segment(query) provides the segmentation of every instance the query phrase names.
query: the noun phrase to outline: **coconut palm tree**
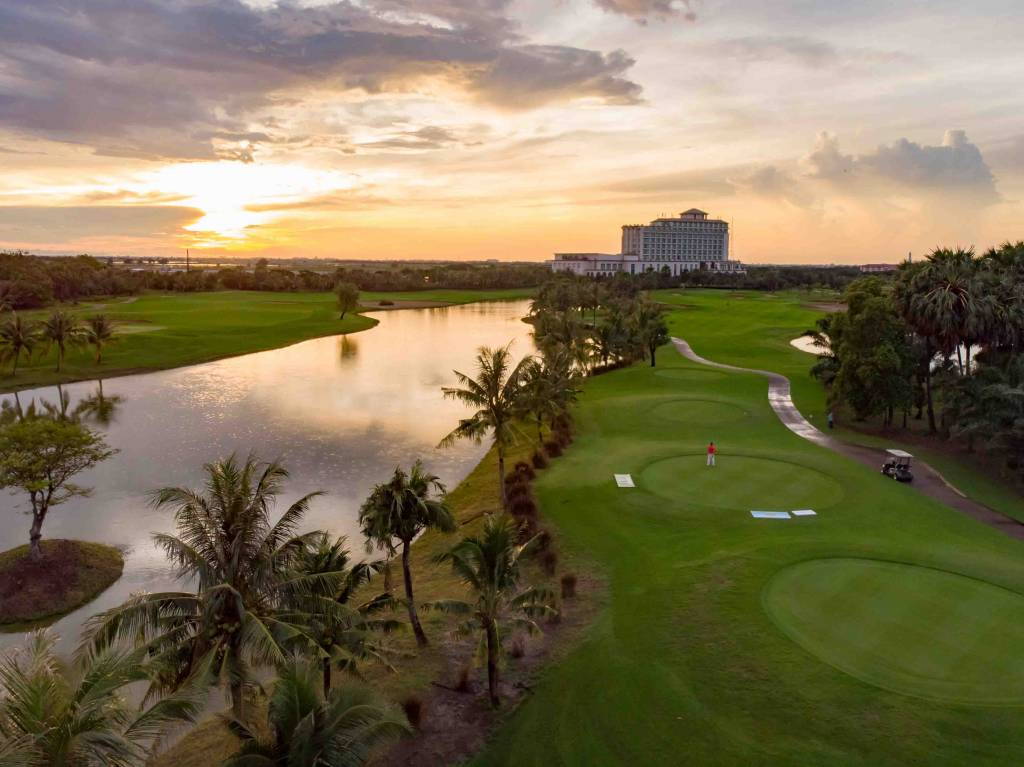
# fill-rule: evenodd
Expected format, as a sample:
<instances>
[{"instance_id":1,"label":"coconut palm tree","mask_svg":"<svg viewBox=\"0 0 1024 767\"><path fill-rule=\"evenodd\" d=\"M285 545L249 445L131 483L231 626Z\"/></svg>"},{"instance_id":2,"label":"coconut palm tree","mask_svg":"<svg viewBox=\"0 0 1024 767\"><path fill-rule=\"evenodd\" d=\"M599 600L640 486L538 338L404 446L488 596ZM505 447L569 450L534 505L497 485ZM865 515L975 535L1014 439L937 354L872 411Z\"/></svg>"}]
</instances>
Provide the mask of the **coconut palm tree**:
<instances>
[{"instance_id":1,"label":"coconut palm tree","mask_svg":"<svg viewBox=\"0 0 1024 767\"><path fill-rule=\"evenodd\" d=\"M77 666L65 667L54 650L55 636L45 631L31 634L24 649L9 653L0 660L0 765L24 764L30 767L126 767L144 765L166 728L176 723L193 720L201 709L201 698L193 691L164 698L142 709L128 705L127 686L150 679L150 669L144 649L109 649L99 654L83 657Z\"/></svg>"},{"instance_id":2,"label":"coconut palm tree","mask_svg":"<svg viewBox=\"0 0 1024 767\"><path fill-rule=\"evenodd\" d=\"M262 734L237 718L228 724L243 743L239 751L224 763L224 767L354 767L365 763L374 747L401 737L411 732L405 717L398 711L385 705L364 686L350 683L324 694L318 687L316 667L293 657L279 672L269 701L267 734Z\"/></svg>"},{"instance_id":3,"label":"coconut palm tree","mask_svg":"<svg viewBox=\"0 0 1024 767\"><path fill-rule=\"evenodd\" d=\"M465 538L449 551L439 556L436 561L450 563L456 576L473 590L475 602L452 600L437 601L428 605L433 609L470 617L455 630L461 636L480 634L480 652L486 659L489 698L492 706L499 706L499 662L503 645L503 638L508 628L535 633L540 630L535 619L556 613L553 603L554 593L545 588L531 587L520 590L520 561L534 544L536 537L524 544L517 544L518 531L513 521L504 515L491 515L485 521L483 535Z\"/></svg>"},{"instance_id":4,"label":"coconut palm tree","mask_svg":"<svg viewBox=\"0 0 1024 767\"><path fill-rule=\"evenodd\" d=\"M532 359L524 370L518 402L522 417L532 420L535 424L538 449L543 445L543 425L546 420L550 421L557 417L562 410L553 395L554 380L549 376L541 360Z\"/></svg>"},{"instance_id":5,"label":"coconut palm tree","mask_svg":"<svg viewBox=\"0 0 1024 767\"><path fill-rule=\"evenodd\" d=\"M352 563L345 536L332 539L327 533L323 533L297 555L292 573L311 584L308 591L300 592L294 602L298 619L305 619L305 633L310 636L323 653L321 658L324 693L329 692L332 682L332 668L336 665L344 670L356 672L358 662L371 659L390 667L387 649L374 639L378 632L393 631L404 624L375 616L395 604L392 596L386 592L358 605L350 605L355 592L370 581L385 566L382 561ZM329 576L318 582L314 576Z\"/></svg>"},{"instance_id":6,"label":"coconut palm tree","mask_svg":"<svg viewBox=\"0 0 1024 767\"><path fill-rule=\"evenodd\" d=\"M418 459L407 473L397 466L388 482L376 485L360 509L359 520L369 550L376 546L382 548L392 557L396 550L395 540L400 542L406 606L413 631L419 646L424 647L429 643L420 623L416 608L410 564L410 548L413 540L425 529L436 529L447 533L456 530L456 522L444 499L445 488L437 476L429 473Z\"/></svg>"},{"instance_id":7,"label":"coconut palm tree","mask_svg":"<svg viewBox=\"0 0 1024 767\"><path fill-rule=\"evenodd\" d=\"M13 312L0 326L0 359L12 361L12 375L17 375L18 362L23 354L29 358L39 339L39 330L36 323L26 321L20 316Z\"/></svg>"},{"instance_id":8,"label":"coconut palm tree","mask_svg":"<svg viewBox=\"0 0 1024 767\"><path fill-rule=\"evenodd\" d=\"M105 315L99 314L87 318L83 334L83 341L94 348L96 353L96 365L102 364L102 354L104 346L114 340L115 324Z\"/></svg>"},{"instance_id":9,"label":"coconut palm tree","mask_svg":"<svg viewBox=\"0 0 1024 767\"><path fill-rule=\"evenodd\" d=\"M304 623L291 608L298 595L330 579L324 575L305 576L292 572L297 556L322 533L295 534L316 492L300 497L273 523L270 515L289 472L277 462L263 463L251 455L242 463L234 455L204 466L207 477L205 488L166 487L151 494L156 508L173 508L178 535L154 534L154 540L176 566L178 579L195 584L195 592L169 592L135 595L122 605L95 616L87 623L86 643L99 649L117 640L140 642L162 669L157 688L176 689L191 679L228 684L235 718L243 718L243 693L254 667L285 662L285 648L299 645L318 655L315 643L304 631Z\"/></svg>"},{"instance_id":10,"label":"coconut palm tree","mask_svg":"<svg viewBox=\"0 0 1024 767\"><path fill-rule=\"evenodd\" d=\"M525 357L512 367L509 346L492 348L480 347L477 357L477 377L474 379L458 371L454 371L461 387L443 387L444 396L461 402L477 410L469 417L459 421L459 425L439 443L439 447L447 447L462 439L470 439L478 444L490 433L498 456L498 486L503 509L507 509L507 499L504 480L505 472L505 458L508 446L514 442L516 434L515 421L519 411L519 400L522 378L531 358Z\"/></svg>"},{"instance_id":11,"label":"coconut palm tree","mask_svg":"<svg viewBox=\"0 0 1024 767\"><path fill-rule=\"evenodd\" d=\"M651 368L656 366L656 349L670 341L667 327L661 307L649 301L643 301L638 306L634 316L634 325L638 343L649 352Z\"/></svg>"},{"instance_id":12,"label":"coconut palm tree","mask_svg":"<svg viewBox=\"0 0 1024 767\"><path fill-rule=\"evenodd\" d=\"M57 347L57 372L61 371L67 348L79 342L82 336L82 331L78 319L65 311L57 309L47 319L42 322L40 335L49 347Z\"/></svg>"}]
</instances>

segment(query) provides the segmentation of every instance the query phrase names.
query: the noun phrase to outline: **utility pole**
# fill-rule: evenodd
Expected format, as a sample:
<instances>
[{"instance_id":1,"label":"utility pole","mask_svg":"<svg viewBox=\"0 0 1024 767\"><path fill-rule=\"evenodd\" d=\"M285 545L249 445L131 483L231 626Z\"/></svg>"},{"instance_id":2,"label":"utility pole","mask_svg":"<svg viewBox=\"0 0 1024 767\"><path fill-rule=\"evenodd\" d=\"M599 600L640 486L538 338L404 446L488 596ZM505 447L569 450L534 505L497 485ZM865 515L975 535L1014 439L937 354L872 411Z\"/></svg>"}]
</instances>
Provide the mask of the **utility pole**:
<instances>
[{"instance_id":1,"label":"utility pole","mask_svg":"<svg viewBox=\"0 0 1024 767\"><path fill-rule=\"evenodd\" d=\"M186 249L186 273L190 273L190 260L189 249Z\"/></svg>"}]
</instances>

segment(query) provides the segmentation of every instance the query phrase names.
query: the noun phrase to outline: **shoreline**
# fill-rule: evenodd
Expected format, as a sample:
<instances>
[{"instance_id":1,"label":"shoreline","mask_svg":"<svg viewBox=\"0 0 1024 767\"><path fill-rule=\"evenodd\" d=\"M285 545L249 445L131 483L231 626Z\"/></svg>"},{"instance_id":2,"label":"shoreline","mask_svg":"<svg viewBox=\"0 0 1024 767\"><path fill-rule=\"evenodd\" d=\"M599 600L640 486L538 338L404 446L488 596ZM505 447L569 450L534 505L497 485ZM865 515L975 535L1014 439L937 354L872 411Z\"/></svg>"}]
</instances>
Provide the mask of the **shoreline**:
<instances>
[{"instance_id":1,"label":"shoreline","mask_svg":"<svg viewBox=\"0 0 1024 767\"><path fill-rule=\"evenodd\" d=\"M110 379L187 367L257 353L286 348L306 341L333 336L352 335L371 330L381 321L367 314L373 312L449 307L491 301L521 300L505 298L482 297L466 302L448 301L395 299L393 306L381 306L380 302L387 299L376 299L361 303L357 311L349 313L349 316L357 316L371 324L346 331L332 330L325 332L315 332L285 342L227 353L216 353L205 356L198 356L187 361L164 365L157 364L144 366L111 368L88 375L72 374L64 376L57 380L45 382L29 382L13 385L6 380L6 375L0 379L0 396L19 393L31 389L61 386L67 384Z\"/></svg>"}]
</instances>

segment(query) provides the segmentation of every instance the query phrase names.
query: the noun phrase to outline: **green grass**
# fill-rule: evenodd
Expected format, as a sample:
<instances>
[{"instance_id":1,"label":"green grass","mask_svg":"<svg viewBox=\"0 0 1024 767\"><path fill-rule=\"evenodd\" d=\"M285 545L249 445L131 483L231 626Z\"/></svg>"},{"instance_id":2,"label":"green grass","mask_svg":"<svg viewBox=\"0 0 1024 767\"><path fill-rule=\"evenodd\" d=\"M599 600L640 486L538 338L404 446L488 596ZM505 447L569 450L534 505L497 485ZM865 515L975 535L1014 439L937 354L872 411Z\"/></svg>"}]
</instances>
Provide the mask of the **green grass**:
<instances>
[{"instance_id":1,"label":"green grass","mask_svg":"<svg viewBox=\"0 0 1024 767\"><path fill-rule=\"evenodd\" d=\"M865 559L833 558L805 561L779 571L764 593L766 609L782 630L817 657L854 676L879 687L939 701L970 704L1024 704L1024 667L1019 658L1019 649L1024 643L1024 596L980 581L943 571L899 563Z\"/></svg>"},{"instance_id":2,"label":"green grass","mask_svg":"<svg viewBox=\"0 0 1024 767\"><path fill-rule=\"evenodd\" d=\"M37 562L28 558L28 544L0 553L0 631L21 632L50 622L92 600L122 576L124 562L121 552L113 547L97 543L58 539L41 541L42 559Z\"/></svg>"},{"instance_id":3,"label":"green grass","mask_svg":"<svg viewBox=\"0 0 1024 767\"><path fill-rule=\"evenodd\" d=\"M104 351L102 366L95 364L93 349L83 348L70 350L61 373L56 372L55 351L35 355L30 365L20 365L17 377L11 375L9 366L0 375L0 391L176 367L280 347L315 337L360 331L373 327L377 320L354 313L339 321L333 293L274 293L239 291L224 291L207 293L175 294L147 293L137 298L87 302L66 308L82 317L101 312L107 314L119 324L118 339ZM368 301L388 298L400 305L402 301L439 301L454 303L526 297L529 290L475 291L452 291L442 290L401 293L366 293L361 297ZM30 319L43 319L51 309L25 313Z\"/></svg>"},{"instance_id":4,"label":"green grass","mask_svg":"<svg viewBox=\"0 0 1024 767\"><path fill-rule=\"evenodd\" d=\"M965 705L952 699L1007 703L1024 671L1024 654L1019 653L1020 594L1024 592L1024 545L873 471L795 436L781 425L767 403L765 379L750 374L707 373L666 345L658 352L658 369L638 366L589 380L579 408L577 442L537 483L544 517L557 527L565 550L592 558L609 579L609 605L579 648L548 669L531 698L515 713L473 765L884 764L1017 764L1024 758L1020 705ZM669 316L672 334L687 338L698 353L718 361L784 372L792 378L798 403L822 418L824 398L805 372L813 359L787 345L817 316L798 295L741 296L713 291L669 291L658 297L688 306ZM834 559L896 561L916 567L897 572L836 571L795 583L815 593L804 620L783 630L765 607L765 590L783 573L804 574L800 563ZM751 519L748 508L783 509L804 500L818 506L818 516L784 521ZM686 399L738 407L748 414L710 427L701 416L702 405ZM702 450L710 437L720 446L719 468L704 468ZM638 480L636 490L617 489L611 477L628 471ZM855 664L850 660L868 640L878 641ZM776 608L793 594L777 591ZM802 626L801 642L793 639L794 625ZM935 694L947 682L960 689ZM899 673L917 675L912 687Z\"/></svg>"}]
</instances>

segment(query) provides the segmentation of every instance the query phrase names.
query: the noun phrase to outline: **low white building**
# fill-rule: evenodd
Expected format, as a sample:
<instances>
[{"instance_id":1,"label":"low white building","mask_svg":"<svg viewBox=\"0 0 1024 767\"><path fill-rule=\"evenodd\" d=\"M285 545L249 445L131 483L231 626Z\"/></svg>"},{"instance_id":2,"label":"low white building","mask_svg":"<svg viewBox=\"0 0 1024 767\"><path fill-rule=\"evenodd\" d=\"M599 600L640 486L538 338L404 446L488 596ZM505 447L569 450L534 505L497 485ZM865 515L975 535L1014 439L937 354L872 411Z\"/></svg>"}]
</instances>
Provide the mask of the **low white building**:
<instances>
[{"instance_id":1,"label":"low white building","mask_svg":"<svg viewBox=\"0 0 1024 767\"><path fill-rule=\"evenodd\" d=\"M549 263L553 271L565 271L592 277L609 276L617 272L633 274L666 270L673 275L696 270L735 273L745 272L741 263L729 260L729 241L728 222L709 218L706 212L694 208L686 211L677 218L659 218L646 225L627 225L622 227L622 251L618 254L586 253L556 253Z\"/></svg>"}]
</instances>

